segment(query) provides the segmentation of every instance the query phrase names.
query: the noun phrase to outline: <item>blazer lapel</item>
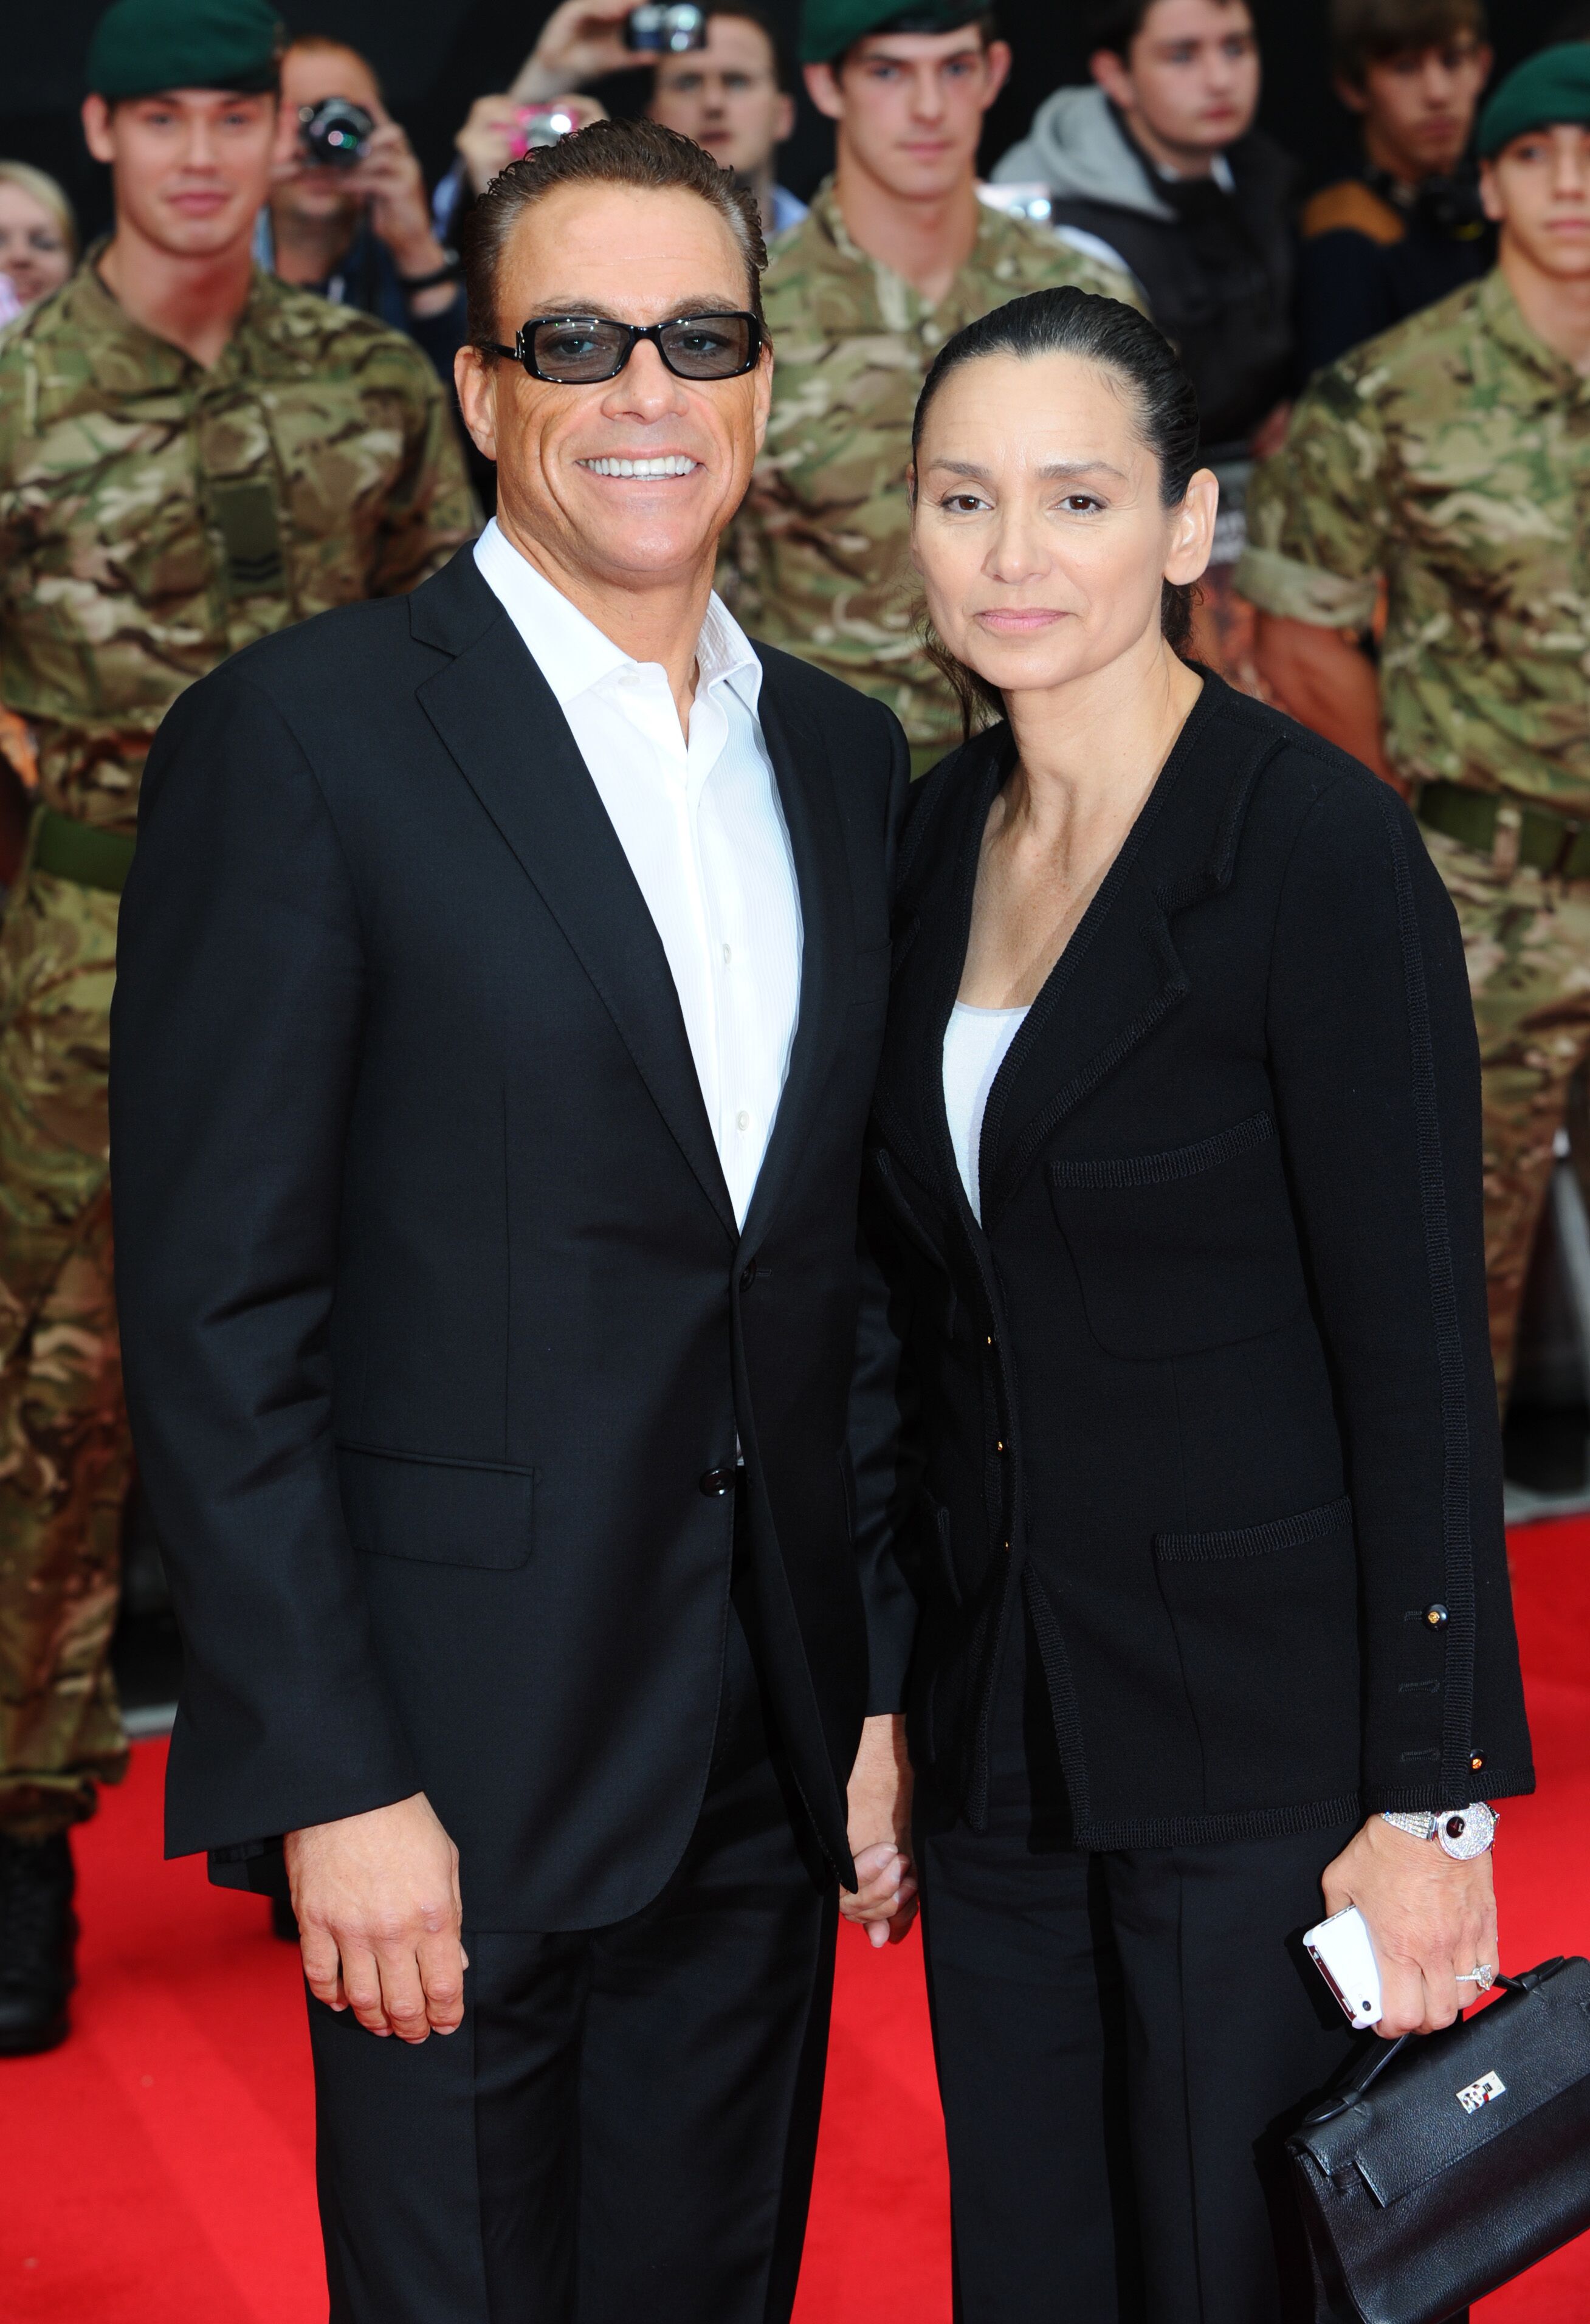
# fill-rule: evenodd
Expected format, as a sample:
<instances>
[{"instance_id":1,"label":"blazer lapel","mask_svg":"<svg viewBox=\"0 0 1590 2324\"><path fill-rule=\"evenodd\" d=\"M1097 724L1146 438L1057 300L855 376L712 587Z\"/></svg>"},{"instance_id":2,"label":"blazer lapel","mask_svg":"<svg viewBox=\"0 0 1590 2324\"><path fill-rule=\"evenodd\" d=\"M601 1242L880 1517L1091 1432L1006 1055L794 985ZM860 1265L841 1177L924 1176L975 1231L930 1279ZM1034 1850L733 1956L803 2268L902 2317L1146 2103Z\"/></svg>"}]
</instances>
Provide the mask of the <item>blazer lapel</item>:
<instances>
[{"instance_id":1,"label":"blazer lapel","mask_svg":"<svg viewBox=\"0 0 1590 2324\"><path fill-rule=\"evenodd\" d=\"M1142 872L1134 848L1130 861L1123 849L1027 1018L992 1091L985 1116L980 1157L983 1223L986 1232L1008 1202L1037 1152L1070 1112L1146 1038L1190 989L1160 903Z\"/></svg>"},{"instance_id":2,"label":"blazer lapel","mask_svg":"<svg viewBox=\"0 0 1590 2324\"><path fill-rule=\"evenodd\" d=\"M1270 726L1247 715L1242 697L1205 670L1204 686L1147 804L1024 1025L989 1096L981 1151L985 1226L998 1216L1045 1142L1106 1076L1114 1073L1191 990L1177 951L1170 922L1177 914L1231 883L1243 821L1260 770L1281 741Z\"/></svg>"},{"instance_id":3,"label":"blazer lapel","mask_svg":"<svg viewBox=\"0 0 1590 2324\"><path fill-rule=\"evenodd\" d=\"M621 844L551 690L471 558L469 576L460 576L457 559L428 589L452 585L448 596L415 593L414 630L455 655L417 689L420 702L458 767L563 932L607 1010L663 1119L732 1240L738 1231L666 954ZM471 578L485 605L468 588Z\"/></svg>"},{"instance_id":4,"label":"blazer lapel","mask_svg":"<svg viewBox=\"0 0 1590 2324\"><path fill-rule=\"evenodd\" d=\"M837 991L850 918L848 872L827 748L819 733L782 696L774 673L765 665L758 711L790 841L800 905L802 945L798 1020L785 1083L747 1216L744 1239L748 1250L760 1242L800 1162L810 1116L822 1096L845 1019Z\"/></svg>"}]
</instances>

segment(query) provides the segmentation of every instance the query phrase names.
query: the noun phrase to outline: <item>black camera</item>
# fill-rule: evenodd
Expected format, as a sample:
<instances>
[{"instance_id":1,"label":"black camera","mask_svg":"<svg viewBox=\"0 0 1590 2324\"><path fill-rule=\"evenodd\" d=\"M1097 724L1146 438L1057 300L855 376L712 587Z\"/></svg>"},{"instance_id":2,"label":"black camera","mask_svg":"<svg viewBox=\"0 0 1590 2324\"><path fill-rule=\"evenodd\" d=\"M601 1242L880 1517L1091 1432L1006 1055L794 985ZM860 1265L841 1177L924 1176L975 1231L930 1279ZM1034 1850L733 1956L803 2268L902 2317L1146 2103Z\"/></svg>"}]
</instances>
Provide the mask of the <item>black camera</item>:
<instances>
[{"instance_id":1,"label":"black camera","mask_svg":"<svg viewBox=\"0 0 1590 2324\"><path fill-rule=\"evenodd\" d=\"M692 0L643 0L643 4L633 8L624 21L624 45L632 51L648 53L673 54L706 47L707 39L706 10Z\"/></svg>"},{"instance_id":2,"label":"black camera","mask_svg":"<svg viewBox=\"0 0 1590 2324\"><path fill-rule=\"evenodd\" d=\"M316 166L352 168L365 158L376 124L374 117L366 109L349 100L333 97L300 108L300 149L305 161Z\"/></svg>"}]
</instances>

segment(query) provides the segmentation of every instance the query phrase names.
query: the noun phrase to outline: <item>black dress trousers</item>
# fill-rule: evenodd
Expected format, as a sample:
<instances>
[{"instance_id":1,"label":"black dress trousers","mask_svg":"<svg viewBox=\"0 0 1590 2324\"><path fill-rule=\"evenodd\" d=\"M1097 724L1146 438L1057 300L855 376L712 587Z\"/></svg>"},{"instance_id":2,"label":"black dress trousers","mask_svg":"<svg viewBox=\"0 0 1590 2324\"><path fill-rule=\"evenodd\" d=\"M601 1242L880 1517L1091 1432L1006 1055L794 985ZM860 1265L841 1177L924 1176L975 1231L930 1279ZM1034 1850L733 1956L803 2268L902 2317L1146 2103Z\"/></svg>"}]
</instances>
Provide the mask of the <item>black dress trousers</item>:
<instances>
[{"instance_id":1,"label":"black dress trousers","mask_svg":"<svg viewBox=\"0 0 1590 2324\"><path fill-rule=\"evenodd\" d=\"M783 2324L793 2303L815 2152L831 1993L837 1893L815 1865L803 1819L769 1740L745 1623L731 1607L723 1703L707 1794L685 1858L654 1904L626 1922L588 1932L541 1935L465 1929L467 2014L457 2034L409 2048L310 1999L318 2112L318 2176L334 2324Z\"/></svg>"},{"instance_id":2,"label":"black dress trousers","mask_svg":"<svg viewBox=\"0 0 1590 2324\"><path fill-rule=\"evenodd\" d=\"M1319 1874L1359 1826L1179 1848L1093 1852L1072 1849L1045 1705L1030 1701L1022 1722L1019 1668L1002 1690L994 1746L988 1830L977 1834L929 1785L919 1792L917 1838L932 2020L950 2163L957 2324L1309 2324L1308 2271L1290 2200L1282 2138L1346 2064L1355 2036L1301 1948L1300 1932L1321 1916Z\"/></svg>"}]
</instances>

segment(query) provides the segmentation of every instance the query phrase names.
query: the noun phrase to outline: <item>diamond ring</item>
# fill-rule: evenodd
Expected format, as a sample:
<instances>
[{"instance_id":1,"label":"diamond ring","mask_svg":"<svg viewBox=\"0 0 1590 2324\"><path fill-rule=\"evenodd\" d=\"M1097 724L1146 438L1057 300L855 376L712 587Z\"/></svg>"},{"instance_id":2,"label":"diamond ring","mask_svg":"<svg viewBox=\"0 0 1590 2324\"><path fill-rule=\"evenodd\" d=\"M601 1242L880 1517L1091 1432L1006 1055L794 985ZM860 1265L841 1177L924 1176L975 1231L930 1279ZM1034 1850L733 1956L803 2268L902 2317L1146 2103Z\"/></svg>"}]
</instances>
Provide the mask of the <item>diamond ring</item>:
<instances>
[{"instance_id":1,"label":"diamond ring","mask_svg":"<svg viewBox=\"0 0 1590 2324\"><path fill-rule=\"evenodd\" d=\"M1493 1982L1496 1973L1494 1965L1490 1963L1479 1963L1472 1972L1456 1972L1456 1982L1471 1981L1475 1983L1480 1991L1487 1991Z\"/></svg>"}]
</instances>

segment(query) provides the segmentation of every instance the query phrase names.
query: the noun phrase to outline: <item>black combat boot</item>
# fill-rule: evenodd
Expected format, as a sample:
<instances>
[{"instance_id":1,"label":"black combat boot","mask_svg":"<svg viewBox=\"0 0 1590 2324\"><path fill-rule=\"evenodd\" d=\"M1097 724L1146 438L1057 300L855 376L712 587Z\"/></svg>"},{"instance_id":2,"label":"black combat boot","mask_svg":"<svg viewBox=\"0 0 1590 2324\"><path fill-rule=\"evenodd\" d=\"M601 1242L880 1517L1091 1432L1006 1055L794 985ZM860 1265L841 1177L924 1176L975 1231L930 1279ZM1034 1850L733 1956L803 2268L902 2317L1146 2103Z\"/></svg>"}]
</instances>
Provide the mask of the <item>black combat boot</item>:
<instances>
[{"instance_id":1,"label":"black combat boot","mask_svg":"<svg viewBox=\"0 0 1590 2324\"><path fill-rule=\"evenodd\" d=\"M78 1924L72 1904L76 1877L68 1836L63 1832L36 1842L16 1840L0 1831L0 2056L29 2054L51 2049L64 2040L68 2030L67 1998L76 1980L75 1950Z\"/></svg>"}]
</instances>

